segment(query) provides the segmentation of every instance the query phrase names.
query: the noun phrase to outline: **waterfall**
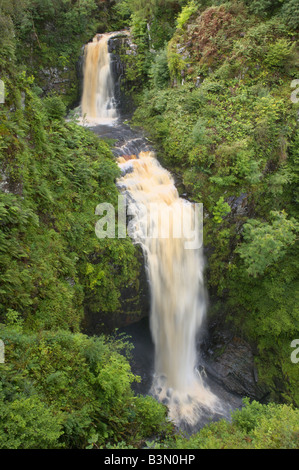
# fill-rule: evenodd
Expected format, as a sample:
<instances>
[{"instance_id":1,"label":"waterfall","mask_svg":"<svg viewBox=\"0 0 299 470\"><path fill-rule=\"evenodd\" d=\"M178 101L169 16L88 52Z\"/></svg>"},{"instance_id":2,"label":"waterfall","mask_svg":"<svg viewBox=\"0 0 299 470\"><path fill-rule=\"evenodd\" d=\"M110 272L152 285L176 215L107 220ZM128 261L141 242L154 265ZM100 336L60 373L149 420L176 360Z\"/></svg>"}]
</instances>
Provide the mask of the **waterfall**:
<instances>
[{"instance_id":1,"label":"waterfall","mask_svg":"<svg viewBox=\"0 0 299 470\"><path fill-rule=\"evenodd\" d=\"M142 247L151 293L150 327L155 348L155 372L151 392L157 399L168 406L170 418L177 424L186 423L191 426L196 425L204 409L212 413L220 411L218 399L206 385L197 368L197 335L204 320L206 309L206 299L203 276L204 263L198 223L198 216L195 205L179 197L173 180L169 172L161 166L151 151L136 151L136 155L130 155L130 149L135 148L136 138L115 149L118 163L123 175L117 182L119 189L123 191L127 198L127 212L131 217L128 227L129 236ZM86 115L87 120L101 124L113 121L117 115L114 103L113 90L113 82L110 69L110 57L108 51L108 41L111 34L98 35L85 48L84 83L82 101L82 116ZM112 130L117 133L117 126Z\"/></svg>"},{"instance_id":2,"label":"waterfall","mask_svg":"<svg viewBox=\"0 0 299 470\"><path fill-rule=\"evenodd\" d=\"M219 404L217 398L205 385L196 367L197 361L196 338L205 316L206 306L206 299L203 276L204 264L199 230L196 224L194 205L179 197L172 178L168 171L162 168L152 152L141 152L138 158L118 157L118 163L124 175L118 180L118 187L125 192L129 199L127 211L133 217L128 226L129 234L143 249L151 292L151 302L150 325L155 348L155 373L151 393L160 401L168 406L170 418L177 423L185 422L191 425L196 425L203 407L215 411Z\"/></svg>"},{"instance_id":3,"label":"waterfall","mask_svg":"<svg viewBox=\"0 0 299 470\"><path fill-rule=\"evenodd\" d=\"M82 118L91 123L100 124L110 124L117 118L117 114L114 97L114 87L110 64L110 55L108 51L108 46L109 34L97 34L93 39L93 41L87 44L84 49L83 90L81 106L82 110Z\"/></svg>"}]
</instances>

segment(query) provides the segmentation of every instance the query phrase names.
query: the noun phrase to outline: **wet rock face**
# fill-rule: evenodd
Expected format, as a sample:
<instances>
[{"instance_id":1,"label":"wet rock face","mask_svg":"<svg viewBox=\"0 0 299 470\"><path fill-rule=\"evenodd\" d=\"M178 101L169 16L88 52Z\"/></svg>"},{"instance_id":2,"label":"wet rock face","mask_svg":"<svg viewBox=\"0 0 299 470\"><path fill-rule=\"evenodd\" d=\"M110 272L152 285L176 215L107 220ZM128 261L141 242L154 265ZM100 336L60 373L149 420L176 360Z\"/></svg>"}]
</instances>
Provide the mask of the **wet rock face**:
<instances>
[{"instance_id":1,"label":"wet rock face","mask_svg":"<svg viewBox=\"0 0 299 470\"><path fill-rule=\"evenodd\" d=\"M235 216L246 216L248 212L247 202L248 195L245 193L241 193L241 195L239 196L233 196L229 197L227 201L231 208L232 214Z\"/></svg>"},{"instance_id":2,"label":"wet rock face","mask_svg":"<svg viewBox=\"0 0 299 470\"><path fill-rule=\"evenodd\" d=\"M9 183L7 179L7 177L4 171L0 168L0 191L7 192L5 193L9 192Z\"/></svg>"},{"instance_id":3,"label":"wet rock face","mask_svg":"<svg viewBox=\"0 0 299 470\"><path fill-rule=\"evenodd\" d=\"M18 195L22 196L23 194L23 182L20 180L15 180L15 179L11 177L9 173L6 173L5 169L0 167L0 192L17 194Z\"/></svg>"},{"instance_id":4,"label":"wet rock face","mask_svg":"<svg viewBox=\"0 0 299 470\"><path fill-rule=\"evenodd\" d=\"M114 95L119 113L123 115L129 114L133 111L133 107L128 88L126 85L126 74L125 65L121 58L123 54L129 55L136 54L136 46L132 41L130 35L126 30L122 32L116 32L115 35L112 35L108 42L108 52L112 55L110 56L111 64L111 69L114 81Z\"/></svg>"},{"instance_id":5,"label":"wet rock face","mask_svg":"<svg viewBox=\"0 0 299 470\"><path fill-rule=\"evenodd\" d=\"M138 286L129 286L121 290L120 301L121 305L118 311L109 313L99 311L93 312L89 309L88 305L85 305L85 315L81 327L84 334L91 335L111 334L116 328L123 328L136 322L149 315L150 305L150 295L148 282L145 270L141 248L137 246L136 249L136 254L140 262L140 270L138 278L139 280Z\"/></svg>"},{"instance_id":6,"label":"wet rock face","mask_svg":"<svg viewBox=\"0 0 299 470\"><path fill-rule=\"evenodd\" d=\"M43 93L43 96L49 95L53 92L66 97L67 102L75 106L80 100L81 84L82 80L80 76L81 73L80 66L81 59L76 65L66 66L62 68L54 67L44 67L39 70L37 82Z\"/></svg>"},{"instance_id":7,"label":"wet rock face","mask_svg":"<svg viewBox=\"0 0 299 470\"><path fill-rule=\"evenodd\" d=\"M259 383L258 375L254 360L254 352L252 346L243 339L235 335L221 326L215 324L210 326L209 331L209 338L202 346L202 354L205 364L205 369L208 375L228 391L241 396L261 401L266 400L268 392L263 385Z\"/></svg>"}]
</instances>

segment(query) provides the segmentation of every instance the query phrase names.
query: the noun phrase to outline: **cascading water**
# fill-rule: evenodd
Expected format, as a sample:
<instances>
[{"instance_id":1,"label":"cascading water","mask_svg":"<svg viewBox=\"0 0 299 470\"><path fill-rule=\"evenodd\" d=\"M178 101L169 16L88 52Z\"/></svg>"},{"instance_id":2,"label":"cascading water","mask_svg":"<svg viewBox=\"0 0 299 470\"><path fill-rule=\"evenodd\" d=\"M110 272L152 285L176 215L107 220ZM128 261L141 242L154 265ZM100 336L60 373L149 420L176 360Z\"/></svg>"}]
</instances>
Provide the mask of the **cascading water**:
<instances>
[{"instance_id":1,"label":"cascading water","mask_svg":"<svg viewBox=\"0 0 299 470\"><path fill-rule=\"evenodd\" d=\"M132 239L142 247L151 291L151 303L150 326L155 349L155 372L150 393L168 406L170 418L179 425L183 423L194 427L199 422L202 413L210 416L224 413L220 401L205 384L197 368L197 359L196 338L204 319L206 308L206 297L203 278L203 269L204 265L199 231L196 221L194 205L179 197L172 178L168 171L164 170L147 146L140 148L140 142L144 144L143 139L133 137L130 129L129 138L119 138L120 145L115 147L114 152L123 175L117 182L119 188L127 197L127 213L132 216L128 226L128 232ZM85 48L84 85L82 101L82 115L86 115L88 120L100 125L93 130L100 135L115 137L124 131L128 132L127 128L118 123L109 135L109 126L102 125L111 123L117 115L114 103L108 44L110 34L97 35Z\"/></svg>"},{"instance_id":2,"label":"cascading water","mask_svg":"<svg viewBox=\"0 0 299 470\"><path fill-rule=\"evenodd\" d=\"M117 117L117 112L115 104L113 87L113 81L110 64L110 55L108 51L108 46L109 34L97 34L92 41L85 46L84 51L84 66L83 73L84 77L83 84L83 92L81 105L82 113L82 118L94 124L106 123L108 124L114 121Z\"/></svg>"},{"instance_id":3,"label":"cascading water","mask_svg":"<svg viewBox=\"0 0 299 470\"><path fill-rule=\"evenodd\" d=\"M218 399L205 385L196 367L197 363L196 336L204 318L206 307L206 299L203 278L203 259L199 231L196 222L196 213L192 204L179 197L172 178L167 170L162 168L151 152L141 152L138 159L127 160L122 157L118 157L118 163L124 174L118 181L118 186L129 196L128 213L133 216L128 227L129 235L143 247L151 292L151 308L150 325L155 348L155 374L151 391L154 396L168 406L170 418L178 424L184 422L194 426L199 418L202 407L220 411Z\"/></svg>"}]
</instances>

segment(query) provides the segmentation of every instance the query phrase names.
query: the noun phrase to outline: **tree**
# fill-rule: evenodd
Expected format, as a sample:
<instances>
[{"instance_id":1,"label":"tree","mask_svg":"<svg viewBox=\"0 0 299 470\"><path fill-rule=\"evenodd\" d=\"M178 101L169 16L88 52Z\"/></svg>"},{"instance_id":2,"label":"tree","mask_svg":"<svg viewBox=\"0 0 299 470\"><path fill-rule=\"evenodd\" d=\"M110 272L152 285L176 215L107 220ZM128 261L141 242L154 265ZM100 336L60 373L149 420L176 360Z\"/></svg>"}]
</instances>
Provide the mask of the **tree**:
<instances>
[{"instance_id":1,"label":"tree","mask_svg":"<svg viewBox=\"0 0 299 470\"><path fill-rule=\"evenodd\" d=\"M267 268L284 256L288 248L294 244L296 240L296 234L299 229L299 224L294 218L287 219L287 214L284 212L271 211L271 215L273 220L271 224L252 219L247 222L244 226L243 238L245 242L235 250L244 261L246 268L248 274L255 277L264 273Z\"/></svg>"}]
</instances>

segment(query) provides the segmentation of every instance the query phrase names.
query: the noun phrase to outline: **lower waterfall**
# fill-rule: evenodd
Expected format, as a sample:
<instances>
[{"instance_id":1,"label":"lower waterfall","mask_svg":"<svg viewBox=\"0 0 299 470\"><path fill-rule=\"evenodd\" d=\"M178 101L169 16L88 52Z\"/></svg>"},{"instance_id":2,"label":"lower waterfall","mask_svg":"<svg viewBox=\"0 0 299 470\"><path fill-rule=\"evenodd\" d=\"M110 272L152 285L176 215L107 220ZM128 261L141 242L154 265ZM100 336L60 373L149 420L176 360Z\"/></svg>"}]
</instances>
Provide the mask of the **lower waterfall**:
<instances>
[{"instance_id":1,"label":"lower waterfall","mask_svg":"<svg viewBox=\"0 0 299 470\"><path fill-rule=\"evenodd\" d=\"M168 171L162 168L152 152L141 152L138 158L134 158L129 161L122 157L118 157L118 163L124 174L118 181L119 188L126 193L128 200L127 213L133 217L128 226L128 233L134 241L142 245L151 292L150 326L155 349L155 372L151 392L157 399L168 406L169 416L178 425L183 421L192 426L198 421L202 408L221 411L217 398L205 385L199 372L196 367L197 361L196 338L206 312L206 296L203 277L203 258L199 227L196 223L198 215L193 204L179 197L172 178Z\"/></svg>"}]
</instances>

